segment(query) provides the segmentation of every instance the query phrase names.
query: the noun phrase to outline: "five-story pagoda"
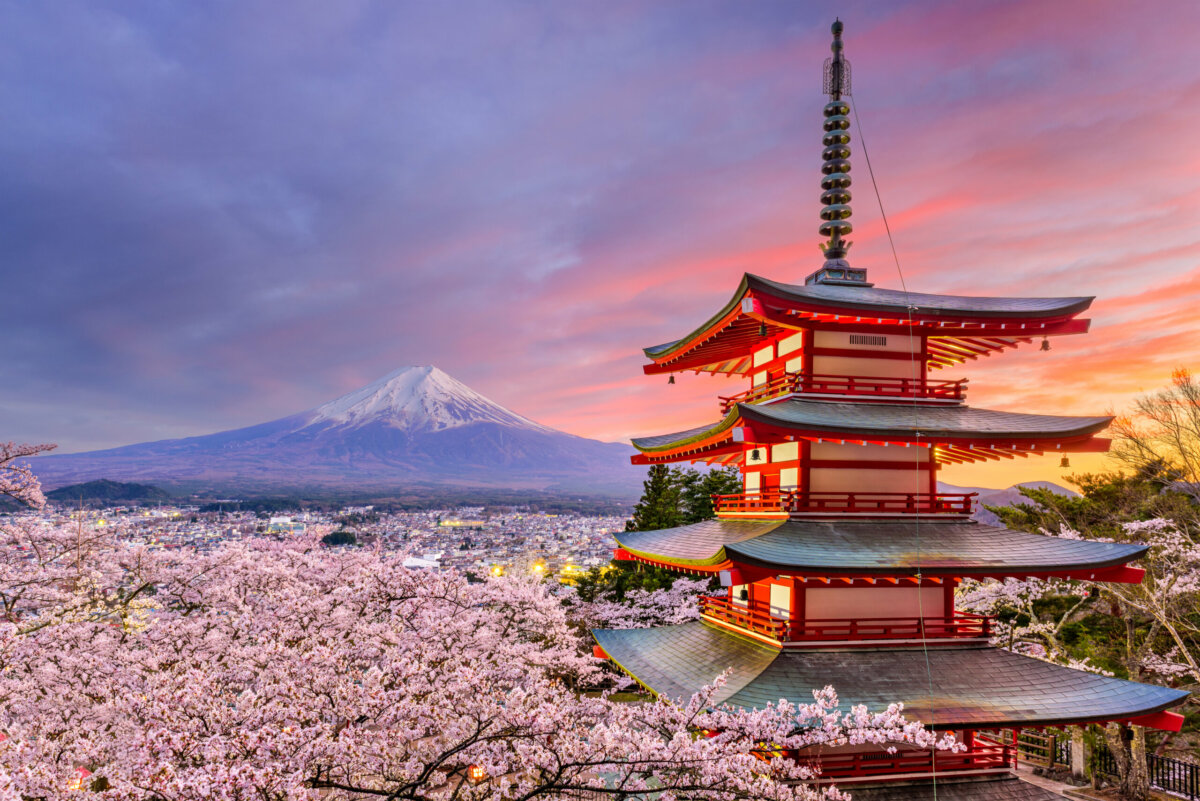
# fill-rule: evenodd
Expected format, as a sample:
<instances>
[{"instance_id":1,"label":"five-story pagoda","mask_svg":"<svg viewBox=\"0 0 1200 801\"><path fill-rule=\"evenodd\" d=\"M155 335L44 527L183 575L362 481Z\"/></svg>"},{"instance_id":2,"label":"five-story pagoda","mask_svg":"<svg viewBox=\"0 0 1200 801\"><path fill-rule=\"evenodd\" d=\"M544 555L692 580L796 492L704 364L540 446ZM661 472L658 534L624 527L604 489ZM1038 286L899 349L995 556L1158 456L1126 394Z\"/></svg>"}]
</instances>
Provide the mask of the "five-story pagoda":
<instances>
[{"instance_id":1,"label":"five-story pagoda","mask_svg":"<svg viewBox=\"0 0 1200 801\"><path fill-rule=\"evenodd\" d=\"M1047 338L1087 332L1090 297L1047 298L946 296L877 288L847 260L851 227L850 74L837 21L825 81L821 225L825 263L799 286L745 274L729 302L699 328L676 341L645 349L647 375L692 371L746 376L747 390L719 400L720 420L698 428L635 440L635 463L649 465L683 461L739 466L745 491L715 498L716 520L673 529L618 534L617 557L692 573L720 575L723 593L702 600L702 621L662 628L594 631L600 652L653 693L684 698L730 669L717 701L752 709L783 698L805 704L813 689L833 684L843 705L904 703L906 712L934 729L955 731L966 752L881 751L876 747L834 749L817 756L824 779L854 787L857 798L921 798L934 790L943 799L1049 798L1054 796L1011 777L1015 751L998 730L1116 721L1178 731L1182 717L1166 710L1182 702L1186 693L1070 669L989 646L991 620L955 610L955 588L963 578L1057 578L1138 583L1143 571L1128 565L1146 551L1143 546L1072 540L1022 533L973 522L971 496L937 492L939 466L1047 454L1107 450L1108 441L1096 438L1111 418L1052 416L976 409L965 405L966 380L933 380L932 371Z\"/></svg>"}]
</instances>

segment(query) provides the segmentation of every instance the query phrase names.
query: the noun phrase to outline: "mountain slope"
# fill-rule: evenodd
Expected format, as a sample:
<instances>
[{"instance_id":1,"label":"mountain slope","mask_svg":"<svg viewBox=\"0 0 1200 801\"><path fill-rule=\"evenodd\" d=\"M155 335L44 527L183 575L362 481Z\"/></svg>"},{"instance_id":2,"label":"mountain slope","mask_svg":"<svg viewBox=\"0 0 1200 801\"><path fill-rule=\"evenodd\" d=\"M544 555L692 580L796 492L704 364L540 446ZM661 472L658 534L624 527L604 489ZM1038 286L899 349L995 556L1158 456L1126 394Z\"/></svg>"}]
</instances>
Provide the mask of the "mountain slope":
<instances>
[{"instance_id":1,"label":"mountain slope","mask_svg":"<svg viewBox=\"0 0 1200 801\"><path fill-rule=\"evenodd\" d=\"M197 437L137 444L103 451L47 456L35 460L34 467L47 487L99 478L145 481L186 489L229 489L245 491L314 490L366 491L408 486L469 486L567 490L592 494L634 494L642 472L629 464L630 447L570 435L526 419L470 389L434 366L402 368L362 388L309 411L254 426Z\"/></svg>"},{"instance_id":2,"label":"mountain slope","mask_svg":"<svg viewBox=\"0 0 1200 801\"><path fill-rule=\"evenodd\" d=\"M1071 497L1078 497L1078 493L1054 483L1046 481L1033 481L1014 485L1005 489L997 489L955 486L938 482L939 492L964 493L975 492L979 494L974 500L975 510L971 517L980 522L991 525L1001 525L1000 517L983 507L988 506L1008 506L1021 503L1032 503L1019 492L1021 487L1047 489L1056 494Z\"/></svg>"}]
</instances>

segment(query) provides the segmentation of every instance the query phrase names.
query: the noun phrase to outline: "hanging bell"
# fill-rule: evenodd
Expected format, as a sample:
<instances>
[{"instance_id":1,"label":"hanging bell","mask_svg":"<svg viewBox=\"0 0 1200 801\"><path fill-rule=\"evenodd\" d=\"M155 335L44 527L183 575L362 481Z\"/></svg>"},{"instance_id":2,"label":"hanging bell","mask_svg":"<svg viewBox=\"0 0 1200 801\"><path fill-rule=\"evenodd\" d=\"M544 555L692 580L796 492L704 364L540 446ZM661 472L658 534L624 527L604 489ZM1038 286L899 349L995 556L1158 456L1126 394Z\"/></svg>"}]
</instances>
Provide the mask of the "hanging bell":
<instances>
[{"instance_id":1,"label":"hanging bell","mask_svg":"<svg viewBox=\"0 0 1200 801\"><path fill-rule=\"evenodd\" d=\"M760 450L756 448L751 451L751 461L757 461L761 458Z\"/></svg>"},{"instance_id":2,"label":"hanging bell","mask_svg":"<svg viewBox=\"0 0 1200 801\"><path fill-rule=\"evenodd\" d=\"M674 375L670 375L669 377L668 384L673 385L676 383Z\"/></svg>"},{"instance_id":3,"label":"hanging bell","mask_svg":"<svg viewBox=\"0 0 1200 801\"><path fill-rule=\"evenodd\" d=\"M1044 337L1040 347L1041 351L1050 351L1051 347L1047 337Z\"/></svg>"},{"instance_id":4,"label":"hanging bell","mask_svg":"<svg viewBox=\"0 0 1200 801\"><path fill-rule=\"evenodd\" d=\"M1063 455L1060 461L1060 468L1069 468L1070 464L1068 456Z\"/></svg>"},{"instance_id":5,"label":"hanging bell","mask_svg":"<svg viewBox=\"0 0 1200 801\"><path fill-rule=\"evenodd\" d=\"M765 322L760 322L758 333L760 337L765 337L769 334Z\"/></svg>"}]
</instances>

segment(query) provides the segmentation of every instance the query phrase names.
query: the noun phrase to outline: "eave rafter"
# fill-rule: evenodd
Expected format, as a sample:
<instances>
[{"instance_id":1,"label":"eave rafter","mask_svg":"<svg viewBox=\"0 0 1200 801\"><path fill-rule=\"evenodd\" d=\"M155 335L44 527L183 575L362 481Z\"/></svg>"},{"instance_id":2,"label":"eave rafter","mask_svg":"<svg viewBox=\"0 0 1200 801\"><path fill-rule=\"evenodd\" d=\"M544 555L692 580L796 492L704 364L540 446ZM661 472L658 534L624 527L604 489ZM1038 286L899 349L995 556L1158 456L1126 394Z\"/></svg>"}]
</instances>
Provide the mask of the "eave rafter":
<instances>
[{"instance_id":1,"label":"eave rafter","mask_svg":"<svg viewBox=\"0 0 1200 801\"><path fill-rule=\"evenodd\" d=\"M1022 320L1018 318L982 320L941 316L929 317L918 313L913 316L875 316L851 313L805 304L748 289L744 283L726 309L703 329L643 367L644 372L651 375L685 371L744 374L751 368L750 353L762 344L802 329L857 331L899 331L927 337L931 368L937 369L1033 342L1034 337L1055 336L1087 333L1091 320L1066 317L1037 321Z\"/></svg>"},{"instance_id":2,"label":"eave rafter","mask_svg":"<svg viewBox=\"0 0 1200 801\"><path fill-rule=\"evenodd\" d=\"M1107 583L1140 584L1146 575L1144 569L1126 565L1092 568L1083 567L1058 570L1032 570L1025 568L1002 569L964 565L938 571L927 567L921 570L923 578L918 578L910 568L884 569L872 573L854 572L817 571L777 566L750 565L730 558L722 548L707 564L674 561L670 559L632 552L619 546L613 552L614 561L631 561L697 575L710 575L723 571L732 571L734 583L746 583L774 577L794 578L803 583L829 584L834 581L845 584L882 582L894 585L901 583L940 584L949 579L1059 579Z\"/></svg>"}]
</instances>

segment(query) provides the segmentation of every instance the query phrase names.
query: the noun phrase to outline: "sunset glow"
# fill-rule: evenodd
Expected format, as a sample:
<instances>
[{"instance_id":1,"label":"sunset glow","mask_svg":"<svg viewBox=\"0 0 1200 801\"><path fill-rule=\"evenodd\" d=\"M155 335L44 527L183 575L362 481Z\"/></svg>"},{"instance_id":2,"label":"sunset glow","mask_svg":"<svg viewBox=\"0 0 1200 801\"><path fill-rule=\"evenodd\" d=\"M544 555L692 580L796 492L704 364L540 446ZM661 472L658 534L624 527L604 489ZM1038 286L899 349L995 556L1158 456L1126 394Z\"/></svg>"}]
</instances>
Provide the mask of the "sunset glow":
<instances>
[{"instance_id":1,"label":"sunset glow","mask_svg":"<svg viewBox=\"0 0 1200 801\"><path fill-rule=\"evenodd\" d=\"M718 419L713 397L744 388L744 378L644 376L641 348L681 338L726 303L744 271L796 284L819 266L820 63L828 49L828 8L779 1L678 6L645 2L396 6L372 13L324 3L298 8L289 26L239 4L200 19L175 19L170 11L133 18L93 6L19 7L10 13L12 50L3 64L5 289L0 301L12 349L0 367L4 437L84 450L248 426L311 408L406 364L433 364L525 417L582 436L611 441L684 429ZM844 4L856 107L899 258L897 269L863 159L856 161L852 263L880 287L970 295L1094 295L1091 332L984 358L936 374L940 380L969 376L971 406L1053 414L1103 414L1167 384L1174 367L1200 368L1200 156L1200 65L1189 45L1200 37L1200 8L1195 3L1019 2ZM1103 456L1079 453L1064 470L1057 455L945 469L944 482L993 487L1102 468Z\"/></svg>"}]
</instances>

